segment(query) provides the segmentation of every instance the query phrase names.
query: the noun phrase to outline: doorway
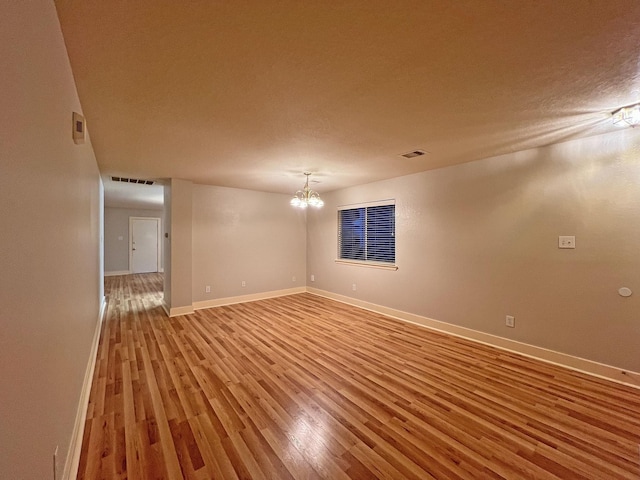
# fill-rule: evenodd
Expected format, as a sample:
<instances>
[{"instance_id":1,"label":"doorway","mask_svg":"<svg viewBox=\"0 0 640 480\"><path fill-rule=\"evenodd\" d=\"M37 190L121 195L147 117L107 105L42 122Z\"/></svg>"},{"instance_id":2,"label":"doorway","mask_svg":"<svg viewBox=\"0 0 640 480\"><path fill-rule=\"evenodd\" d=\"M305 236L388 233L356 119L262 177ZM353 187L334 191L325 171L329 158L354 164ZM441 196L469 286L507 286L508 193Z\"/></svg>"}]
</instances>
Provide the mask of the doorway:
<instances>
[{"instance_id":1,"label":"doorway","mask_svg":"<svg viewBox=\"0 0 640 480\"><path fill-rule=\"evenodd\" d=\"M161 248L160 244L161 234L160 218L142 217L129 217L129 264L131 273L146 273L159 272Z\"/></svg>"}]
</instances>

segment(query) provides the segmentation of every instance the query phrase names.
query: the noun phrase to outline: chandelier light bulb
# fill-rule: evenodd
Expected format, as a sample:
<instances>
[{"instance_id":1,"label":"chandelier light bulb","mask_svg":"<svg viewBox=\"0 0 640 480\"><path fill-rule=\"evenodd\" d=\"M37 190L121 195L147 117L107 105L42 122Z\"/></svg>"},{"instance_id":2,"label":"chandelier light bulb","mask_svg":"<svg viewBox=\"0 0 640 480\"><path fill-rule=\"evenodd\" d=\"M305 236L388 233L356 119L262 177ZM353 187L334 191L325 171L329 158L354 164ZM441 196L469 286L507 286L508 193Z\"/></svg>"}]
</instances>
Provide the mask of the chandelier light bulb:
<instances>
[{"instance_id":1,"label":"chandelier light bulb","mask_svg":"<svg viewBox=\"0 0 640 480\"><path fill-rule=\"evenodd\" d=\"M306 209L309 205L313 207L318 208L322 207L324 203L319 194L313 190L309 189L309 179L310 173L305 172L306 177L306 181L304 187L296 192L290 202L290 206L291 205L297 208Z\"/></svg>"}]
</instances>

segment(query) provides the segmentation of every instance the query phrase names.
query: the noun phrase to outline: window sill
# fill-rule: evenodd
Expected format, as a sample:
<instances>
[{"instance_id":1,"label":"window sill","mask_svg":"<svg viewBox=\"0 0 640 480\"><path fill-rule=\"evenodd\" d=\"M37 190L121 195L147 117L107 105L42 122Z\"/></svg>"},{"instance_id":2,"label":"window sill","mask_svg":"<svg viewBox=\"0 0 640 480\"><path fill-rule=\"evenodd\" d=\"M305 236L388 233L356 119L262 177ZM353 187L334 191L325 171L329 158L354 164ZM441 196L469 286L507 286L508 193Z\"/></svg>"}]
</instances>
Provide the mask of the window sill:
<instances>
[{"instance_id":1,"label":"window sill","mask_svg":"<svg viewBox=\"0 0 640 480\"><path fill-rule=\"evenodd\" d=\"M357 266L363 267L376 268L386 270L394 270L392 271L398 270L398 266L396 264L392 264L379 262L372 262L351 260L335 259L335 263L339 264Z\"/></svg>"}]
</instances>

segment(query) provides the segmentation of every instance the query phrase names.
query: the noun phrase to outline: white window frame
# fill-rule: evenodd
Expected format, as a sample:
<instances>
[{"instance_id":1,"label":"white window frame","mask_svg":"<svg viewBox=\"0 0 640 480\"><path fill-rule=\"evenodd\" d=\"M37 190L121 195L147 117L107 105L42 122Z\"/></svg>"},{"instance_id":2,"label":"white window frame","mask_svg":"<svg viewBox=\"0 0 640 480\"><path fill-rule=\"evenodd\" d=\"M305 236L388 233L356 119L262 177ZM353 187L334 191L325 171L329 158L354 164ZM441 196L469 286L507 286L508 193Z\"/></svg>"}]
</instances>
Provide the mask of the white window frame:
<instances>
[{"instance_id":1,"label":"white window frame","mask_svg":"<svg viewBox=\"0 0 640 480\"><path fill-rule=\"evenodd\" d=\"M337 243L337 257L335 263L340 264L392 270L397 270L398 266L396 263L397 259L396 250L397 244L394 243L394 262L383 262L367 260L356 260L340 258L341 252L341 246L340 242L342 230L340 217L343 210L348 210L364 208L365 210L370 207L381 206L386 206L393 205L395 211L396 199L388 199L379 201L360 203L356 204L342 205L337 207L336 222L337 220L337 233L336 237ZM394 237L397 239L396 235L395 214L393 227Z\"/></svg>"}]
</instances>

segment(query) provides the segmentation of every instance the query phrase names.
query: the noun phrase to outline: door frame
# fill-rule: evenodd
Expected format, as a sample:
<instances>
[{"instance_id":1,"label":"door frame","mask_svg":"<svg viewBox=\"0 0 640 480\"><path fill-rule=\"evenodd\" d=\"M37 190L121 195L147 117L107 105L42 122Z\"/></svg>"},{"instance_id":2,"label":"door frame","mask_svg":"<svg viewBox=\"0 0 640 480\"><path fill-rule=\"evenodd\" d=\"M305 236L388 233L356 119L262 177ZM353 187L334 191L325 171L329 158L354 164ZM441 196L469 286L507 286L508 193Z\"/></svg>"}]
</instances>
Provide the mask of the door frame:
<instances>
[{"instance_id":1,"label":"door frame","mask_svg":"<svg viewBox=\"0 0 640 480\"><path fill-rule=\"evenodd\" d=\"M151 217L129 216L129 270L133 275L133 224L135 220L155 220L157 223L157 272L164 271L161 267L161 260L162 254L161 249L162 245L161 236L161 218L157 217Z\"/></svg>"}]
</instances>

